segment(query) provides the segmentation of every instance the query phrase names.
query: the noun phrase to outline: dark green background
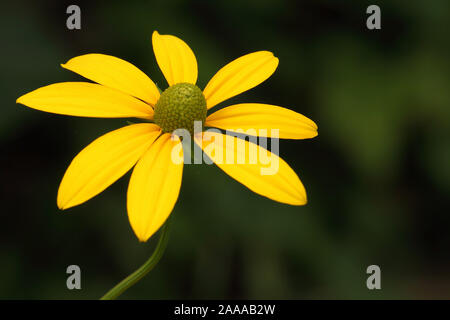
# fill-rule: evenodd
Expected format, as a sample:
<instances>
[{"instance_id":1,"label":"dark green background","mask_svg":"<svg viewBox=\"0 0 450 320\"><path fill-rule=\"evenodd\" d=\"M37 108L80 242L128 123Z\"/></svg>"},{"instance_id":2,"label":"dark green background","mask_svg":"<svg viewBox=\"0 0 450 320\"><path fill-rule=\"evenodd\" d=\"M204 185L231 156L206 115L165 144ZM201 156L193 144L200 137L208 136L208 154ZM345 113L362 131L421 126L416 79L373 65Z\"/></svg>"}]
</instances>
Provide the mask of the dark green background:
<instances>
[{"instance_id":1,"label":"dark green background","mask_svg":"<svg viewBox=\"0 0 450 320\"><path fill-rule=\"evenodd\" d=\"M173 225L168 249L160 264L144 280L124 294L122 298L201 298L312 299L450 298L450 125L450 41L450 4L447 0L419 1L245 1L15 1L2 5L0 12L0 48L1 83L0 143L1 147L0 298L66 299L97 298L141 264L151 254L156 238L143 245L138 242L129 225L126 213L126 191L129 173L95 199L62 213L56 208L56 195L59 183L71 159L85 146L100 135L126 124L124 119L93 119L62 116L36 111L14 103L17 97L38 87L57 82L83 80L79 77L58 65L75 56L93 52L113 55L132 62L164 88L166 83L156 64L151 45L152 30L175 35L186 41L195 52L199 66L199 87L203 87L219 68L241 55L258 50L270 50L281 60L276 73L260 86L220 105L224 106L238 102L261 102L288 107L313 119L319 125L319 136L311 140L280 142L280 155L296 170L306 187L310 203L302 208L280 204L254 194L213 166L185 166L182 189L173 213ZM82 30L72 32L66 28L66 6L78 3L82 13ZM382 273L382 290L372 292L366 288L366 267L372 264L380 265ZM379 4L382 11L382 30L370 31L365 26L367 5ZM73 263L82 268L82 290L69 291L66 287L66 267Z\"/></svg>"}]
</instances>

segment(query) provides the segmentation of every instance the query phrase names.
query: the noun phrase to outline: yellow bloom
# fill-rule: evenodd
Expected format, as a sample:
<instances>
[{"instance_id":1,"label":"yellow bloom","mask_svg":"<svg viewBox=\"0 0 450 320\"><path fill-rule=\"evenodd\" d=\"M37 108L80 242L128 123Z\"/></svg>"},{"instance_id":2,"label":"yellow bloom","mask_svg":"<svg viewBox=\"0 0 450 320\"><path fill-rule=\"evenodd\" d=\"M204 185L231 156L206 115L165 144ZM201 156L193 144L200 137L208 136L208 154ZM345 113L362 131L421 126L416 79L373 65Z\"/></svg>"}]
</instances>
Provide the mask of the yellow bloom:
<instances>
[{"instance_id":1,"label":"yellow bloom","mask_svg":"<svg viewBox=\"0 0 450 320\"><path fill-rule=\"evenodd\" d=\"M181 184L183 163L176 164L171 159L172 150L178 147L181 153L180 140L172 137L171 130L180 125L189 127L194 120L202 120L205 126L235 131L239 129L278 129L280 138L295 139L311 138L317 135L317 127L313 121L293 111L277 106L253 103L240 104L227 107L206 116L206 111L223 101L256 86L270 77L277 67L279 61L271 52L261 51L248 54L233 61L218 71L201 92L196 85L198 71L196 58L187 44L178 38L170 35L161 35L155 31L152 37L153 48L157 62L169 85L168 89L161 94L153 81L132 64L118 58L101 54L87 54L73 58L61 66L95 82L68 82L52 84L33 91L20 97L17 102L38 110L65 115L108 118L133 117L148 120L143 123L129 125L101 136L90 144L73 159L63 178L58 191L57 204L60 209L66 209L82 203L100 193L122 176L135 165L128 187L127 204L129 221L139 241L145 241L160 228L170 214L177 200ZM264 166L261 161L230 164L216 161L217 165L229 175L256 193L277 201L294 205L306 204L306 192L297 175L283 160L263 149L267 153L279 160L279 171L272 175L260 175L260 169ZM224 152L240 152L234 149L236 145L223 145L224 135L220 133L203 132L202 136L195 136L195 141L212 160L217 158L208 147L212 142L217 150L222 148ZM189 100L189 112L184 112L184 105L177 100L180 95ZM245 148L255 147L259 152L263 148L244 141ZM233 137L233 143L240 139Z\"/></svg>"}]
</instances>

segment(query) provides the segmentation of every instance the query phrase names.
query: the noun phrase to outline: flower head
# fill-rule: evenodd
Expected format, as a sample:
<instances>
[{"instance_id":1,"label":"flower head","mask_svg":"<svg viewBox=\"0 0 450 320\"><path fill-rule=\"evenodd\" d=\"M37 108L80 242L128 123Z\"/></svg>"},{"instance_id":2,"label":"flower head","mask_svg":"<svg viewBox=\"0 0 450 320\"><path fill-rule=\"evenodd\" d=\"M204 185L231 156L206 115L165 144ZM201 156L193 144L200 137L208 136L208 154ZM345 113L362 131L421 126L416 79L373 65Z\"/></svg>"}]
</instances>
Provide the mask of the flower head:
<instances>
[{"instance_id":1,"label":"flower head","mask_svg":"<svg viewBox=\"0 0 450 320\"><path fill-rule=\"evenodd\" d=\"M161 35L155 31L152 37L153 48L157 62L169 85L161 94L153 81L133 65L119 58L102 54L87 54L73 58L61 66L95 82L65 82L48 85L21 96L17 102L38 110L66 115L90 117L117 118L136 117L147 121L142 123L132 124L108 133L96 139L78 154L69 165L58 190L57 202L59 209L67 209L87 201L104 190L122 176L134 166L128 187L127 204L129 221L139 241L146 241L157 231L169 216L177 200L182 180L183 163L173 161L173 150L178 150L182 156L181 142L172 131L182 128L194 135L195 141L203 150L224 172L258 194L283 203L301 205L306 203L306 192L297 175L282 159L259 146L233 136L207 131L194 134L194 122L199 120L203 126L225 129L231 132L255 128L256 135L270 137L272 128L278 130L280 138L295 139L311 138L317 135L317 127L314 122L299 113L277 106L254 103L239 104L226 107L207 116L207 111L221 102L256 86L267 79L278 67L278 59L269 51L260 51L245 55L231 62L217 72L202 91L196 85L198 71L195 55L186 43L172 35ZM263 176L259 170L265 166L260 158L250 162L248 150L253 149L277 159L279 167L276 173ZM230 153L233 157L242 157L245 161L229 163L222 158ZM238 139L245 148L238 149Z\"/></svg>"}]
</instances>

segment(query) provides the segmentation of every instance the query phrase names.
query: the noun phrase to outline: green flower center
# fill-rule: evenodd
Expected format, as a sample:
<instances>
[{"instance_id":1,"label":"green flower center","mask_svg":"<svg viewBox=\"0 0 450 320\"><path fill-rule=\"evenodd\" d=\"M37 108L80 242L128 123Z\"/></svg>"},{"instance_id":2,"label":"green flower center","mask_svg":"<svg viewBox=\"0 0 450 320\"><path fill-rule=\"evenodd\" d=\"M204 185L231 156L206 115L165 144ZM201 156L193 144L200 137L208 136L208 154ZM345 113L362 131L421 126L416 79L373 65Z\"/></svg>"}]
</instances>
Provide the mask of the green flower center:
<instances>
[{"instance_id":1,"label":"green flower center","mask_svg":"<svg viewBox=\"0 0 450 320\"><path fill-rule=\"evenodd\" d=\"M161 127L163 132L170 133L177 129L187 129L193 136L194 128L194 121L201 121L202 125L202 129L206 118L207 109L206 104L206 100L201 90L195 85L188 83L178 83L167 88L161 95L154 108L154 122Z\"/></svg>"}]
</instances>

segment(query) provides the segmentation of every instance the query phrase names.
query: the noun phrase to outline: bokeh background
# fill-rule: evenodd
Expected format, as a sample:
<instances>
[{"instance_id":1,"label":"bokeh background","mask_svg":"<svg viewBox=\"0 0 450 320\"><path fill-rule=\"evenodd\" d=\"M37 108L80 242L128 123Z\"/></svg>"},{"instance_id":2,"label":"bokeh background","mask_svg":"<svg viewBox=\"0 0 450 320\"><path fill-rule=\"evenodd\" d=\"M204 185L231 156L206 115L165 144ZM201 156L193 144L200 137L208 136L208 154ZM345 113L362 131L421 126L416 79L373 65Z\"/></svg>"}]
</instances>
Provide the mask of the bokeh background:
<instances>
[{"instance_id":1,"label":"bokeh background","mask_svg":"<svg viewBox=\"0 0 450 320\"><path fill-rule=\"evenodd\" d=\"M271 50L281 59L277 72L263 84L220 105L224 106L238 102L259 102L286 106L313 119L319 125L319 136L312 140L280 142L280 154L297 172L307 188L309 203L303 208L279 204L254 194L213 166L185 166L182 190L174 212L169 246L160 264L142 281L123 295L123 299L226 299L230 298L269 299L427 299L450 298L450 54L450 4L447 0L419 1L340 1L328 0L294 1L26 1L18 0L2 4L0 15L1 60L0 169L1 174L0 271L0 299L96 299L145 261L154 248L156 237L144 244L138 242L129 225L126 213L126 191L129 173L95 199L62 213L56 208L56 195L59 183L71 159L96 137L127 124L123 119L93 119L62 116L39 112L14 103L18 96L42 86L61 81L84 81L81 77L62 68L58 65L75 56L93 52L110 54L132 62L165 89L166 83L156 64L151 45L151 31L180 36L194 49L199 65L199 86L203 88L212 75L222 66L241 55L258 50ZM382 9L382 30L371 31L366 28L366 6L376 3ZM66 267L72 264L80 265L82 272L82 289L70 291L66 288ZM81 6L82 29L71 31L66 28L66 9L71 3ZM380 265L382 274L382 290L366 289L366 267L372 264Z\"/></svg>"}]
</instances>

